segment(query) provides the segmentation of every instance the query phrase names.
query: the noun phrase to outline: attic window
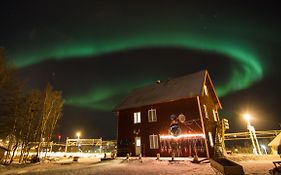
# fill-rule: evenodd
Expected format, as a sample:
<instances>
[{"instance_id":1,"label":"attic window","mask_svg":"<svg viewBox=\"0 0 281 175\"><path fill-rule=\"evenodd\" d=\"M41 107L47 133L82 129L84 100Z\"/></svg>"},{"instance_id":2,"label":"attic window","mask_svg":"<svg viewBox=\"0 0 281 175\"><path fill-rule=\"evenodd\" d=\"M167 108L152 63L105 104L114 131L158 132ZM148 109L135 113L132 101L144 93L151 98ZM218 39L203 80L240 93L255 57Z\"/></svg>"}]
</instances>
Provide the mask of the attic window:
<instances>
[{"instance_id":1,"label":"attic window","mask_svg":"<svg viewBox=\"0 0 281 175\"><path fill-rule=\"evenodd\" d=\"M137 123L141 123L141 112L135 112L134 115L134 123L136 124Z\"/></svg>"},{"instance_id":2,"label":"attic window","mask_svg":"<svg viewBox=\"0 0 281 175\"><path fill-rule=\"evenodd\" d=\"M208 90L206 85L204 85L204 93L207 97L208 95Z\"/></svg>"},{"instance_id":3,"label":"attic window","mask_svg":"<svg viewBox=\"0 0 281 175\"><path fill-rule=\"evenodd\" d=\"M152 110L148 110L148 121L151 122L156 122L157 121L156 110L157 109L150 109Z\"/></svg>"}]
</instances>

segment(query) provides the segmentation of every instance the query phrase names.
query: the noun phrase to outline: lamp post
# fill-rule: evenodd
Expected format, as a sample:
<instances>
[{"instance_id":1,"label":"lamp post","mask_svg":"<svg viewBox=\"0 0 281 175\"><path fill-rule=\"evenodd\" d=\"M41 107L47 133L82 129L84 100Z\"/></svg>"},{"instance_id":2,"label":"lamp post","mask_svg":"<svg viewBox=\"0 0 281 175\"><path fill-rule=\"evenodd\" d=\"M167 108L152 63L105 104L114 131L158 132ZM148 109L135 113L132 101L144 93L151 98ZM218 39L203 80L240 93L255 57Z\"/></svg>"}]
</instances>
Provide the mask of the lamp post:
<instances>
[{"instance_id":1,"label":"lamp post","mask_svg":"<svg viewBox=\"0 0 281 175\"><path fill-rule=\"evenodd\" d=\"M76 134L78 141L79 139L81 134L82 133L78 132Z\"/></svg>"},{"instance_id":2,"label":"lamp post","mask_svg":"<svg viewBox=\"0 0 281 175\"><path fill-rule=\"evenodd\" d=\"M80 147L79 141L81 134L81 132L77 132L76 134L77 138L77 147L79 152L80 150L79 145Z\"/></svg>"},{"instance_id":3,"label":"lamp post","mask_svg":"<svg viewBox=\"0 0 281 175\"><path fill-rule=\"evenodd\" d=\"M253 153L256 154L261 154L261 152L259 144L256 136L255 129L250 123L251 118L252 118L250 114L244 114L244 119L246 120L247 124L247 128L249 131L250 138L252 142L253 148Z\"/></svg>"}]
</instances>

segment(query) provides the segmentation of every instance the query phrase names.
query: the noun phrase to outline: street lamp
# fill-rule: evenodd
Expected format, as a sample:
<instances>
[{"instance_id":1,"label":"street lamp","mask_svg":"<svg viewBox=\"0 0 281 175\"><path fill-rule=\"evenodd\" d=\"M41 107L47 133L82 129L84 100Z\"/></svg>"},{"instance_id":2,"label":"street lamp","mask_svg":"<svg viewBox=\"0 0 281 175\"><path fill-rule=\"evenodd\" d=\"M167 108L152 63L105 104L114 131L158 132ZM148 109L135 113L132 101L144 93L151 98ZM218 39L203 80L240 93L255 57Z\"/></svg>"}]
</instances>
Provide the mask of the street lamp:
<instances>
[{"instance_id":1,"label":"street lamp","mask_svg":"<svg viewBox=\"0 0 281 175\"><path fill-rule=\"evenodd\" d=\"M77 139L77 147L79 151L80 149L80 145L79 141L81 134L82 133L78 132L76 133Z\"/></svg>"},{"instance_id":2,"label":"street lamp","mask_svg":"<svg viewBox=\"0 0 281 175\"><path fill-rule=\"evenodd\" d=\"M250 125L250 121L252 117L251 116L250 114L246 113L245 115L244 113L244 118L247 122L247 126Z\"/></svg>"},{"instance_id":3,"label":"street lamp","mask_svg":"<svg viewBox=\"0 0 281 175\"><path fill-rule=\"evenodd\" d=\"M76 134L78 141L81 135L80 131L79 133L78 131Z\"/></svg>"},{"instance_id":4,"label":"street lamp","mask_svg":"<svg viewBox=\"0 0 281 175\"><path fill-rule=\"evenodd\" d=\"M252 142L253 148L253 153L256 154L261 154L261 152L259 144L256 136L255 129L250 123L250 121L252 118L253 117L249 114L248 113L244 114L244 119L246 120L247 124L247 129L249 130L249 134Z\"/></svg>"}]
</instances>

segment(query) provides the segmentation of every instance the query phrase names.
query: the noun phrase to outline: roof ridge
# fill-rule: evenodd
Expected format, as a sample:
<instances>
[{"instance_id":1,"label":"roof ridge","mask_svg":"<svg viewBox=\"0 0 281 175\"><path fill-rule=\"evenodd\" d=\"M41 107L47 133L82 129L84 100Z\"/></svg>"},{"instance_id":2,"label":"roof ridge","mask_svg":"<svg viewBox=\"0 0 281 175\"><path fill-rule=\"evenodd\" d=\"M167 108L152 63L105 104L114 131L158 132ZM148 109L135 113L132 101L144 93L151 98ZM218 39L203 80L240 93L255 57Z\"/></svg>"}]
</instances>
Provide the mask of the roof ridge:
<instances>
[{"instance_id":1,"label":"roof ridge","mask_svg":"<svg viewBox=\"0 0 281 175\"><path fill-rule=\"evenodd\" d=\"M153 104L165 101L182 99L196 96L201 94L201 90L204 82L204 79L207 74L208 70L202 70L193 73L163 81L164 82L150 84L145 86L133 89L123 100L121 103L114 108L114 111L122 109L126 109L136 107Z\"/></svg>"}]
</instances>

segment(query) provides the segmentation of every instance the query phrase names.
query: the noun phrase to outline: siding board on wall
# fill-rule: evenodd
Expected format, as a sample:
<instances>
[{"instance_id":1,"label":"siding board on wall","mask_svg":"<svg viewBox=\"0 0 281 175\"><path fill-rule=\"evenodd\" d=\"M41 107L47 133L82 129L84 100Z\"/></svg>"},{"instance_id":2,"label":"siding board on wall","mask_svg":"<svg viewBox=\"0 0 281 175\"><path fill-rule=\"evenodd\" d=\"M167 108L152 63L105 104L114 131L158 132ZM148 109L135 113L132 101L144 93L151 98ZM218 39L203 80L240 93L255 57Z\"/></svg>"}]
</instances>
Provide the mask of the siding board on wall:
<instances>
[{"instance_id":1,"label":"siding board on wall","mask_svg":"<svg viewBox=\"0 0 281 175\"><path fill-rule=\"evenodd\" d=\"M134 139L137 135L141 137L142 145L142 152L143 156L154 156L162 150L159 149L149 149L149 135L155 134L159 135L169 135L168 131L170 126L171 121L170 116L174 113L177 117L179 114L183 114L186 116L186 120L199 119L200 117L196 98L189 98L170 102L144 106L143 107L119 111L118 128L118 156L124 156L127 152L131 152L134 156L135 152L135 146ZM148 122L148 112L151 108L156 109L157 117L157 122ZM141 112L141 124L134 124L133 119L133 112ZM185 126L181 124L182 133L187 133L189 129ZM129 143L126 148L123 147L126 145L120 145L120 142L124 143L124 140L128 140ZM169 156L169 154L164 154L163 152L162 156ZM198 128L196 132L201 132ZM201 125L200 121L199 123L200 127Z\"/></svg>"}]
</instances>

